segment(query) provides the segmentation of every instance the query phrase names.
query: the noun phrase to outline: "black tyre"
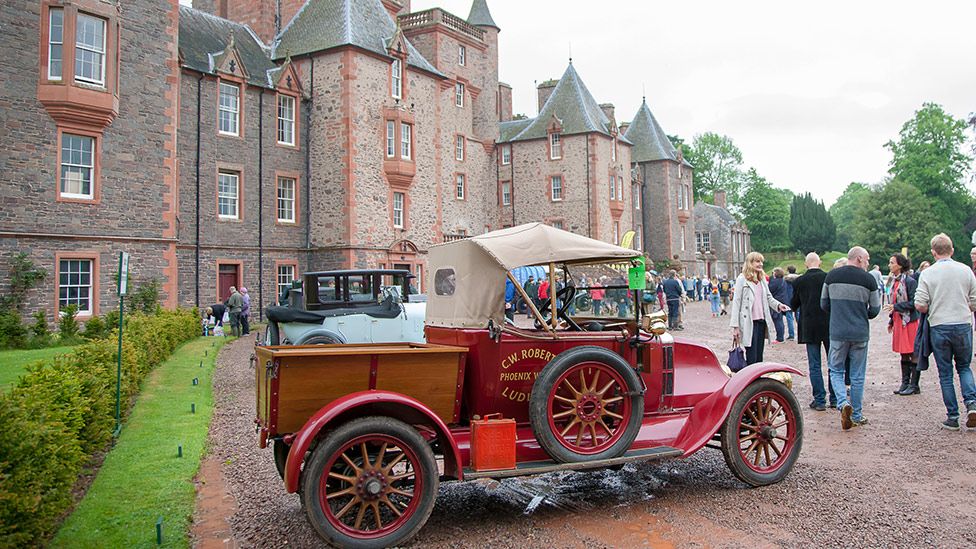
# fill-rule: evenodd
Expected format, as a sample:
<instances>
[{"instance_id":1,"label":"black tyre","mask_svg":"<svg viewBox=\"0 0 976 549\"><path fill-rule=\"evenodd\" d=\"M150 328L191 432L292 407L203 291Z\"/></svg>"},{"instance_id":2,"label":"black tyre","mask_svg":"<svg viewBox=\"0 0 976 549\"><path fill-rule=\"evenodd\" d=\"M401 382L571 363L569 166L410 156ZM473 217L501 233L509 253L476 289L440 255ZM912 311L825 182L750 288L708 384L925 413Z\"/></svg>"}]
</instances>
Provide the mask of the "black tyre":
<instances>
[{"instance_id":1,"label":"black tyre","mask_svg":"<svg viewBox=\"0 0 976 549\"><path fill-rule=\"evenodd\" d=\"M772 379L759 378L744 389L736 399L721 429L722 451L729 468L737 478L753 486L763 486L779 482L791 471L798 457L802 444L803 420L800 408L795 396L783 383Z\"/></svg>"},{"instance_id":2,"label":"black tyre","mask_svg":"<svg viewBox=\"0 0 976 549\"><path fill-rule=\"evenodd\" d=\"M437 466L431 448L416 430L402 421L387 417L365 417L348 422L331 433L315 449L302 474L302 501L309 522L325 541L338 547L377 548L400 544L414 536L425 524L433 508L439 481Z\"/></svg>"},{"instance_id":3,"label":"black tyre","mask_svg":"<svg viewBox=\"0 0 976 549\"><path fill-rule=\"evenodd\" d=\"M644 399L638 375L622 357L607 349L595 346L582 346L563 352L545 366L533 386L530 401L530 418L534 434L540 445L556 462L570 463L618 457L629 449L640 429L644 410Z\"/></svg>"},{"instance_id":4,"label":"black tyre","mask_svg":"<svg viewBox=\"0 0 976 549\"><path fill-rule=\"evenodd\" d=\"M299 344L302 345L309 345L332 344L340 344L344 342L337 338L333 336L323 334L319 334L310 337Z\"/></svg>"}]
</instances>

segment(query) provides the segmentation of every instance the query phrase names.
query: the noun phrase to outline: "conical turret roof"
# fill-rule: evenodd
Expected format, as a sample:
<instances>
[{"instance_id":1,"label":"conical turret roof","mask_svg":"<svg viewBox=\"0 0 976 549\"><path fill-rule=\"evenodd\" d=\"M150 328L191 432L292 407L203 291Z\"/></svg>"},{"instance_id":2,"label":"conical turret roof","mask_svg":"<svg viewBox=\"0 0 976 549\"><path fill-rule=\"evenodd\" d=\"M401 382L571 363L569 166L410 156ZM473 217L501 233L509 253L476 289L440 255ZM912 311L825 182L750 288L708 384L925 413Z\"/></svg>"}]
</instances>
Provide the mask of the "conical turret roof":
<instances>
[{"instance_id":1,"label":"conical turret roof","mask_svg":"<svg viewBox=\"0 0 976 549\"><path fill-rule=\"evenodd\" d=\"M631 155L632 161L636 163L664 160L680 161L678 152L651 112L645 98L625 134L626 138L634 144ZM689 165L686 161L682 160L684 164Z\"/></svg>"},{"instance_id":2,"label":"conical turret roof","mask_svg":"<svg viewBox=\"0 0 976 549\"><path fill-rule=\"evenodd\" d=\"M470 25L493 27L498 30L499 28L492 18L490 11L487 5L487 0L474 0L467 21Z\"/></svg>"}]
</instances>

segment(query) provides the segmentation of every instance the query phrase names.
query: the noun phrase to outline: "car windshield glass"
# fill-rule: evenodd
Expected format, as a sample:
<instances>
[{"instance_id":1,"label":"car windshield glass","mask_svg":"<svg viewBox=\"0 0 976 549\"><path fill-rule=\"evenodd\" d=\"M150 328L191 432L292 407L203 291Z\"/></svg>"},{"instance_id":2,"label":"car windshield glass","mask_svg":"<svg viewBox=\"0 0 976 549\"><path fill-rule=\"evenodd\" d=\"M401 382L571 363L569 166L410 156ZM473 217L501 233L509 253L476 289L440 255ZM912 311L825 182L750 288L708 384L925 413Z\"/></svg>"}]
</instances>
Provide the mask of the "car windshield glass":
<instances>
[{"instance_id":1,"label":"car windshield glass","mask_svg":"<svg viewBox=\"0 0 976 549\"><path fill-rule=\"evenodd\" d=\"M341 295L337 295L337 281L335 277L318 277L318 299L320 303L329 303L343 299Z\"/></svg>"}]
</instances>

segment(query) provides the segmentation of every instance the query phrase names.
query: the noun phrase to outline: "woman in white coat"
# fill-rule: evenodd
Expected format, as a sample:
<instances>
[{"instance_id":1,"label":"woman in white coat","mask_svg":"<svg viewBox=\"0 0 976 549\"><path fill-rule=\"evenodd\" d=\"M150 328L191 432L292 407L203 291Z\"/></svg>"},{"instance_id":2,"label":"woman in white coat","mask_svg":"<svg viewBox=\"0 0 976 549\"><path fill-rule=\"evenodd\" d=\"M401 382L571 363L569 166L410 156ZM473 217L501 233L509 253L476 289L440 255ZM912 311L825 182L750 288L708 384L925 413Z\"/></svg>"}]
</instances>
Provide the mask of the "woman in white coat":
<instances>
[{"instance_id":1,"label":"woman in white coat","mask_svg":"<svg viewBox=\"0 0 976 549\"><path fill-rule=\"evenodd\" d=\"M747 256L741 273L735 281L733 299L730 313L730 323L735 344L745 347L747 365L763 361L764 348L774 328L770 309L782 312L788 311L789 307L773 298L769 290L763 269L764 257L758 252L750 252Z\"/></svg>"}]
</instances>

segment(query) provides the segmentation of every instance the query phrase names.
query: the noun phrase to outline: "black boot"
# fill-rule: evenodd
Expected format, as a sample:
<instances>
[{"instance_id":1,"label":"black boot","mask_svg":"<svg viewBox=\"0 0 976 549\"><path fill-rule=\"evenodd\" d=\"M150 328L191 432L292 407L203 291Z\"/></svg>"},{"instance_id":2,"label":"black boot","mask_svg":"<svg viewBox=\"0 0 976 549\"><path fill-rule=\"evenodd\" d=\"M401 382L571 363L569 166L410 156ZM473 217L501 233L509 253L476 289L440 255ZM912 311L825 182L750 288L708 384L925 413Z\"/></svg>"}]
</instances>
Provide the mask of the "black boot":
<instances>
[{"instance_id":1,"label":"black boot","mask_svg":"<svg viewBox=\"0 0 976 549\"><path fill-rule=\"evenodd\" d=\"M893 391L894 394L901 394L909 387L912 370L912 366L911 362L903 359L901 362L901 384L899 388Z\"/></svg>"},{"instance_id":2,"label":"black boot","mask_svg":"<svg viewBox=\"0 0 976 549\"><path fill-rule=\"evenodd\" d=\"M910 379L909 386L903 391L898 394L903 395L901 396L920 394L920 389L919 385L920 377L920 371L912 369Z\"/></svg>"}]
</instances>

